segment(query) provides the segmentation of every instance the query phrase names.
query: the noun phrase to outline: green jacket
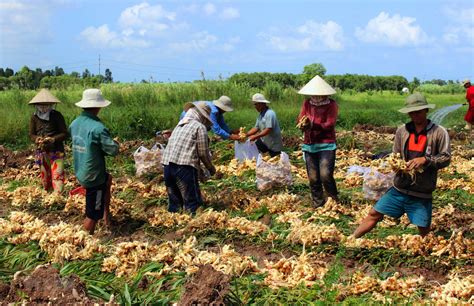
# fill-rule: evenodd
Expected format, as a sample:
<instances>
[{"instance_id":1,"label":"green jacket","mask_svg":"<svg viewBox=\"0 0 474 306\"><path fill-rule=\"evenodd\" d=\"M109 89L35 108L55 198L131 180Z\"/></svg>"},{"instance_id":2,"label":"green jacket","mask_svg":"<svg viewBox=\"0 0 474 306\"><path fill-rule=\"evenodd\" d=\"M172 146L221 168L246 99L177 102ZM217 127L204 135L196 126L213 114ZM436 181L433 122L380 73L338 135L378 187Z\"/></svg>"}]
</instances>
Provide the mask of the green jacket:
<instances>
[{"instance_id":1,"label":"green jacket","mask_svg":"<svg viewBox=\"0 0 474 306\"><path fill-rule=\"evenodd\" d=\"M82 186L89 188L101 185L106 181L106 172L105 155L114 156L118 154L119 146L111 137L107 129L97 116L83 110L80 116L75 119L70 125L69 130L72 140L72 148L74 163L74 168L76 177Z\"/></svg>"}]
</instances>

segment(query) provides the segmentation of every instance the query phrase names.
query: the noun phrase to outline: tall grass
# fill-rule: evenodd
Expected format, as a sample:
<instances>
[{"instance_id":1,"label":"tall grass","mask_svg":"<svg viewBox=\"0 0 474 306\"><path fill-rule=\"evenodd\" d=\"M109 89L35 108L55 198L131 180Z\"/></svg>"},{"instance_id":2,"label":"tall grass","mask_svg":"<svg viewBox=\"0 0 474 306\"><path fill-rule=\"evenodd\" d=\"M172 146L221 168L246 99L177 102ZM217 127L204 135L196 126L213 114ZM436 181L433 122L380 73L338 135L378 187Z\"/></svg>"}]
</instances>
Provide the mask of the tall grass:
<instances>
[{"instance_id":1,"label":"tall grass","mask_svg":"<svg viewBox=\"0 0 474 306\"><path fill-rule=\"evenodd\" d=\"M235 111L224 116L232 129L242 126L249 128L253 126L258 114L249 100L254 93L261 92L272 102L269 106L276 111L283 133L298 133L295 127L295 119L298 114L304 97L297 94L296 90L281 87L278 83L269 83L263 88L252 88L244 84L236 84L225 81L203 81L191 83L150 84L114 84L102 85L101 89L106 99L112 101L112 105L102 110L99 115L113 135L125 139L152 138L155 131L173 127L177 122L184 103L189 101L217 99L220 95L228 95L233 100ZM396 92L369 92L363 93L343 92L333 96L339 105L339 113L337 127L341 129L351 129L355 124L398 125L407 120L407 116L396 111L402 107L406 97ZM0 143L16 146L22 146L29 143L28 136L28 127L33 108L27 102L37 93L32 91L8 90L0 93ZM77 87L67 90L52 91L62 102L56 107L64 116L68 125L82 110L73 104L82 98L82 88ZM440 107L464 102L463 94L426 94L429 101ZM463 124L463 114L466 110L461 108L447 117L442 124L449 127Z\"/></svg>"}]
</instances>

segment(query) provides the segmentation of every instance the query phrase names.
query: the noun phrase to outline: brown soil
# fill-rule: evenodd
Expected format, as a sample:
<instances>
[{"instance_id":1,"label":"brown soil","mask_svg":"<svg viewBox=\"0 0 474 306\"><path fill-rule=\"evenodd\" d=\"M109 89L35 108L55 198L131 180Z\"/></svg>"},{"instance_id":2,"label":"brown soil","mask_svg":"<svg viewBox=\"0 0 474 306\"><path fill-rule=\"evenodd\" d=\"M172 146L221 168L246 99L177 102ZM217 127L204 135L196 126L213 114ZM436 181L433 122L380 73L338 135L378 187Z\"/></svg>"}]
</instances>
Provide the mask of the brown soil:
<instances>
[{"instance_id":1,"label":"brown soil","mask_svg":"<svg viewBox=\"0 0 474 306\"><path fill-rule=\"evenodd\" d=\"M256 259L259 267L264 267L264 260L276 262L282 258L288 258L296 254L289 250L286 250L280 253L271 252L271 244L265 245L259 245L249 244L249 242L243 241L234 240L232 243L235 250L237 252L243 256L250 256Z\"/></svg>"},{"instance_id":2,"label":"brown soil","mask_svg":"<svg viewBox=\"0 0 474 306\"><path fill-rule=\"evenodd\" d=\"M49 265L47 266L38 266L31 275L18 277L13 280L7 296L3 301L10 302L19 302L25 300L30 303L52 303L56 304L87 303L91 302L86 293L86 287L78 277L74 275L62 278L59 275L58 270Z\"/></svg>"},{"instance_id":3,"label":"brown soil","mask_svg":"<svg viewBox=\"0 0 474 306\"><path fill-rule=\"evenodd\" d=\"M283 145L284 147L298 149L303 142L302 138L299 136L292 135L290 136L282 136Z\"/></svg>"},{"instance_id":4,"label":"brown soil","mask_svg":"<svg viewBox=\"0 0 474 306\"><path fill-rule=\"evenodd\" d=\"M178 304L179 305L224 305L224 298L228 293L230 288L229 284L231 277L215 270L211 265L208 264L201 267L197 273L185 285L184 292Z\"/></svg>"},{"instance_id":5,"label":"brown soil","mask_svg":"<svg viewBox=\"0 0 474 306\"><path fill-rule=\"evenodd\" d=\"M12 151L8 149L1 145L0 146L0 170L8 168L19 168L25 166L34 166L34 150L16 151Z\"/></svg>"},{"instance_id":6,"label":"brown soil","mask_svg":"<svg viewBox=\"0 0 474 306\"><path fill-rule=\"evenodd\" d=\"M375 131L373 132L384 134L395 134L397 127L385 126L377 126L369 124L357 124L353 127L353 131L360 132Z\"/></svg>"},{"instance_id":7,"label":"brown soil","mask_svg":"<svg viewBox=\"0 0 474 306\"><path fill-rule=\"evenodd\" d=\"M9 291L10 291L10 286L6 284L2 283L0 283L0 301L1 301L5 300L8 295Z\"/></svg>"}]
</instances>

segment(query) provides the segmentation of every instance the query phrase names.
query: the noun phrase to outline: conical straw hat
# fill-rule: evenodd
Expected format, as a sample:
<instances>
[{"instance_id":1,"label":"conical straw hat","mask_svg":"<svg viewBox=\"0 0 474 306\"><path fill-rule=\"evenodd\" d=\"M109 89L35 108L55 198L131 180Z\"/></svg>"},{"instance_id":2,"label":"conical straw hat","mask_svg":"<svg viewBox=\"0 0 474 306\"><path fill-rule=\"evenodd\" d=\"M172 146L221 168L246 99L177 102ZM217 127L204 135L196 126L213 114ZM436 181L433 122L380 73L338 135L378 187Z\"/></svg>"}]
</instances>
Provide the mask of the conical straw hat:
<instances>
[{"instance_id":1,"label":"conical straw hat","mask_svg":"<svg viewBox=\"0 0 474 306\"><path fill-rule=\"evenodd\" d=\"M318 75L317 75L307 83L298 93L303 95L314 96L328 96L336 93L336 91L325 81Z\"/></svg>"},{"instance_id":2,"label":"conical straw hat","mask_svg":"<svg viewBox=\"0 0 474 306\"><path fill-rule=\"evenodd\" d=\"M55 96L51 94L49 90L45 89L42 89L29 103L29 104L46 103L60 103L60 102Z\"/></svg>"}]
</instances>

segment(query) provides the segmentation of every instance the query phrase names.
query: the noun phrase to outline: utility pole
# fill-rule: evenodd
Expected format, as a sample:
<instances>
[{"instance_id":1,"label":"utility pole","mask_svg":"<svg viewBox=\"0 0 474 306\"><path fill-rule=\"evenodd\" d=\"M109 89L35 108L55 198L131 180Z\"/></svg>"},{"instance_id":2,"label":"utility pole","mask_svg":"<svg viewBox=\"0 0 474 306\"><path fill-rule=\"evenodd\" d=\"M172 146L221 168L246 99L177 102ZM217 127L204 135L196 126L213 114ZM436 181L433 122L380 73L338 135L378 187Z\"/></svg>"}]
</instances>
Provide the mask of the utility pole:
<instances>
[{"instance_id":1,"label":"utility pole","mask_svg":"<svg viewBox=\"0 0 474 306\"><path fill-rule=\"evenodd\" d=\"M100 53L99 56L98 62L99 68L99 76L101 73L101 62Z\"/></svg>"}]
</instances>

